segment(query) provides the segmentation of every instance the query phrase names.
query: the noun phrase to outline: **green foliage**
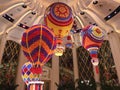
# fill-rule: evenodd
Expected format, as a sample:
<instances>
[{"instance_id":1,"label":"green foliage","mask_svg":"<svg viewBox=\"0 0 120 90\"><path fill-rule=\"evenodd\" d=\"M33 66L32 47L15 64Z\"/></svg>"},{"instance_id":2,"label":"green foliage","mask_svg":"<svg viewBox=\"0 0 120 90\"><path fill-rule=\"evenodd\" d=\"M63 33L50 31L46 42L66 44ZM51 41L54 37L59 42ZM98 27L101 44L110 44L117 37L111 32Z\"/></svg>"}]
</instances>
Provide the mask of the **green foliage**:
<instances>
[{"instance_id":1,"label":"green foliage","mask_svg":"<svg viewBox=\"0 0 120 90\"><path fill-rule=\"evenodd\" d=\"M9 85L1 84L0 87L1 90L14 90L20 85Z\"/></svg>"},{"instance_id":2,"label":"green foliage","mask_svg":"<svg viewBox=\"0 0 120 90\"><path fill-rule=\"evenodd\" d=\"M19 85L15 85L15 79L16 71L15 71L17 64L13 62L11 63L6 63L8 64L5 63L0 65L0 90L15 90L15 88Z\"/></svg>"},{"instance_id":3,"label":"green foliage","mask_svg":"<svg viewBox=\"0 0 120 90\"><path fill-rule=\"evenodd\" d=\"M75 87L75 83L71 81L72 82L68 82L64 84L59 84L59 85L56 83L55 83L58 88L57 90L76 90Z\"/></svg>"},{"instance_id":4,"label":"green foliage","mask_svg":"<svg viewBox=\"0 0 120 90\"><path fill-rule=\"evenodd\" d=\"M112 85L104 83L100 83L101 89L104 90L120 90L120 85L118 83L117 85L111 84Z\"/></svg>"},{"instance_id":5,"label":"green foliage","mask_svg":"<svg viewBox=\"0 0 120 90\"><path fill-rule=\"evenodd\" d=\"M111 86L107 85L103 85L101 86L102 90L120 90L120 86Z\"/></svg>"},{"instance_id":6,"label":"green foliage","mask_svg":"<svg viewBox=\"0 0 120 90\"><path fill-rule=\"evenodd\" d=\"M82 81L81 79L78 79L74 82L68 82L64 84L59 84L55 83L58 88L57 90L96 90L96 86L102 87L101 88L101 90L120 90L120 85L115 86L113 85L109 85L102 83L97 83L93 80L88 81L90 82L86 81ZM77 87L75 87L75 84L77 84Z\"/></svg>"},{"instance_id":7,"label":"green foliage","mask_svg":"<svg viewBox=\"0 0 120 90\"><path fill-rule=\"evenodd\" d=\"M76 90L96 90L96 84L94 80L95 79L91 80L86 80L84 81L80 79L77 79L76 81L77 85Z\"/></svg>"}]
</instances>

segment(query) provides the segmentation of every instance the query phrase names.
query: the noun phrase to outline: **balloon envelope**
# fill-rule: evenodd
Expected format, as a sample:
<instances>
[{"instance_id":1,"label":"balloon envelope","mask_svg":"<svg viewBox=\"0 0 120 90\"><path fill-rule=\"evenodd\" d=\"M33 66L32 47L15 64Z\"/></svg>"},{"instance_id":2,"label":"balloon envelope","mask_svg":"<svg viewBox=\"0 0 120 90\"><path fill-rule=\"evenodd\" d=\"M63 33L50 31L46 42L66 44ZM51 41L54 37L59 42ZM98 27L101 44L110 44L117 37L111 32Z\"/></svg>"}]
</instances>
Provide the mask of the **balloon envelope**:
<instances>
[{"instance_id":1,"label":"balloon envelope","mask_svg":"<svg viewBox=\"0 0 120 90\"><path fill-rule=\"evenodd\" d=\"M45 21L46 25L54 31L55 35L57 38L61 38L67 35L68 35L68 34L71 29L73 24L73 20L72 11L71 9L67 4L59 2L55 2L57 3L53 3L53 4L49 6L50 7L46 9L45 17Z\"/></svg>"},{"instance_id":2,"label":"balloon envelope","mask_svg":"<svg viewBox=\"0 0 120 90\"><path fill-rule=\"evenodd\" d=\"M34 76L34 75L31 71L32 65L33 67L32 63L28 62L26 62L22 67L22 71L21 69L22 74L22 78L24 82L28 85L29 82L34 81L38 81L39 79L39 78Z\"/></svg>"},{"instance_id":3,"label":"balloon envelope","mask_svg":"<svg viewBox=\"0 0 120 90\"><path fill-rule=\"evenodd\" d=\"M94 65L96 65L94 66L98 65L99 62L97 56L97 52L102 43L104 38L104 34L102 30L98 27L94 25L90 25L81 30L81 38L82 36L81 42L82 46L89 51L91 58L92 58L91 61L93 64Z\"/></svg>"},{"instance_id":4,"label":"balloon envelope","mask_svg":"<svg viewBox=\"0 0 120 90\"><path fill-rule=\"evenodd\" d=\"M94 47L99 48L100 47L102 43L104 38L104 34L102 30L98 27L93 25L90 25L88 26L83 29L82 29L81 33L82 39L82 46L85 46L83 47L89 51L89 48Z\"/></svg>"},{"instance_id":5,"label":"balloon envelope","mask_svg":"<svg viewBox=\"0 0 120 90\"><path fill-rule=\"evenodd\" d=\"M43 25L36 25L34 26L33 26L30 28L26 30L25 31L23 34L21 44L24 54L27 58L29 61L33 63L33 65L36 65L40 67L44 65L52 56L56 47L56 39L54 33L47 27Z\"/></svg>"}]
</instances>

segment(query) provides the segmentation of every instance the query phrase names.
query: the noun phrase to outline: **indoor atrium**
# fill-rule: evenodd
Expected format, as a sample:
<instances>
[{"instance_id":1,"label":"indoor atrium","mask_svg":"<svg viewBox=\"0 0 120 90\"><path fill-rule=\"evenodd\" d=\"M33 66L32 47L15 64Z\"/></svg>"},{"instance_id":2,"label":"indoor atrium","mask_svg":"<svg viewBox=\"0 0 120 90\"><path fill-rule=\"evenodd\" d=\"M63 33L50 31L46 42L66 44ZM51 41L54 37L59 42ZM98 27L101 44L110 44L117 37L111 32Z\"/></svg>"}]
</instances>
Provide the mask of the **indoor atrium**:
<instances>
[{"instance_id":1,"label":"indoor atrium","mask_svg":"<svg viewBox=\"0 0 120 90\"><path fill-rule=\"evenodd\" d=\"M0 0L0 90L120 90L120 0Z\"/></svg>"}]
</instances>

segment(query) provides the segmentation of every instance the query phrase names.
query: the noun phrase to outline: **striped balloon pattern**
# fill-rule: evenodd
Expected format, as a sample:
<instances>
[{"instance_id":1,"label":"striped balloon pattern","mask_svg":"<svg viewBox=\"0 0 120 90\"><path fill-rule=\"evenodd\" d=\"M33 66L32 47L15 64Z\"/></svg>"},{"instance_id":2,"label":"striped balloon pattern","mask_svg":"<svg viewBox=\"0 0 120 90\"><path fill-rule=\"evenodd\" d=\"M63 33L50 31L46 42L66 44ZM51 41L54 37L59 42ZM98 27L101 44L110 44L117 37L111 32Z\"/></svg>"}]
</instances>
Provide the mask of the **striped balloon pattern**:
<instances>
[{"instance_id":1,"label":"striped balloon pattern","mask_svg":"<svg viewBox=\"0 0 120 90\"><path fill-rule=\"evenodd\" d=\"M27 88L27 90L43 90L43 84L37 83L34 82L33 84L29 84Z\"/></svg>"},{"instance_id":2,"label":"striped balloon pattern","mask_svg":"<svg viewBox=\"0 0 120 90\"><path fill-rule=\"evenodd\" d=\"M68 35L68 34L72 27L73 23L73 17L71 8L66 4L59 2L55 2L57 3L54 3L47 8L45 14L45 21L46 25L54 31L56 37L58 38L62 38L67 35Z\"/></svg>"},{"instance_id":3,"label":"striped balloon pattern","mask_svg":"<svg viewBox=\"0 0 120 90\"><path fill-rule=\"evenodd\" d=\"M82 41L81 39L82 46L90 52L90 56L93 58L97 58L97 52L102 43L104 39L104 33L98 26L92 25L90 25L82 29L81 33Z\"/></svg>"},{"instance_id":4,"label":"striped balloon pattern","mask_svg":"<svg viewBox=\"0 0 120 90\"><path fill-rule=\"evenodd\" d=\"M25 31L23 34L21 43L22 49L24 53L24 54L30 62L32 62L35 67L36 65L42 67L52 56L56 47L56 38L54 34L47 26L43 25L36 25L34 26L33 26L26 30Z\"/></svg>"},{"instance_id":5,"label":"striped balloon pattern","mask_svg":"<svg viewBox=\"0 0 120 90\"><path fill-rule=\"evenodd\" d=\"M26 84L27 86L29 82L32 81L38 81L39 79L40 78L33 76L35 75L31 72L32 64L33 63L27 62L22 66L22 71L21 69L22 74L22 78L23 80Z\"/></svg>"}]
</instances>

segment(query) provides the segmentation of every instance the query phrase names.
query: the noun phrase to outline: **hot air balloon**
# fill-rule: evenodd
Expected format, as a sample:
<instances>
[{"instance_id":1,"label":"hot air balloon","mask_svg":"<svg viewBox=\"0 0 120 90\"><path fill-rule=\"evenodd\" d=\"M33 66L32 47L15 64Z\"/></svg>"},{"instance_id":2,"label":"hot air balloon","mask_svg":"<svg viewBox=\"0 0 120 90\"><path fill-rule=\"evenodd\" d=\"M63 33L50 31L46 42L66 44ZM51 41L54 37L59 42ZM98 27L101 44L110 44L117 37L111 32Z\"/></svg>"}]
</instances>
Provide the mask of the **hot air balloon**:
<instances>
[{"instance_id":1,"label":"hot air balloon","mask_svg":"<svg viewBox=\"0 0 120 90\"><path fill-rule=\"evenodd\" d=\"M65 42L65 47L70 48L74 47L73 46L73 39L72 35L69 35L63 39L65 39L65 41L64 44Z\"/></svg>"},{"instance_id":2,"label":"hot air balloon","mask_svg":"<svg viewBox=\"0 0 120 90\"><path fill-rule=\"evenodd\" d=\"M22 66L22 71L21 69L22 73L22 77L23 81L27 84L25 85L29 85L29 82L34 81L39 81L40 80L39 77L35 77L35 75L31 72L32 64L33 63L27 62Z\"/></svg>"},{"instance_id":3,"label":"hot air balloon","mask_svg":"<svg viewBox=\"0 0 120 90\"><path fill-rule=\"evenodd\" d=\"M54 3L47 8L45 14L45 23L54 33L58 41L57 42L57 46L56 50L58 47L58 49L62 47L65 47L63 46L62 45L62 38L66 36L67 36L73 25L73 19L72 12L71 8L67 5L61 2L57 2L55 3ZM63 50L64 52L64 49Z\"/></svg>"},{"instance_id":4,"label":"hot air balloon","mask_svg":"<svg viewBox=\"0 0 120 90\"><path fill-rule=\"evenodd\" d=\"M104 33L98 26L92 25L90 25L82 29L81 34L82 38L81 43L82 41L82 46L89 51L91 58L92 58L91 61L94 66L97 66L99 62L97 55L97 52L101 45L103 41L104 37Z\"/></svg>"},{"instance_id":5,"label":"hot air balloon","mask_svg":"<svg viewBox=\"0 0 120 90\"><path fill-rule=\"evenodd\" d=\"M33 65L32 66L32 62L31 64L29 61L25 63L22 67L22 78L24 82L25 82L27 86L27 90L42 90L44 82L42 81L40 81L40 77L39 77L34 74L33 74L31 70Z\"/></svg>"},{"instance_id":6,"label":"hot air balloon","mask_svg":"<svg viewBox=\"0 0 120 90\"><path fill-rule=\"evenodd\" d=\"M55 55L58 56L62 56L64 52L65 48L65 47L59 44L58 44L55 50Z\"/></svg>"},{"instance_id":7,"label":"hot air balloon","mask_svg":"<svg viewBox=\"0 0 120 90\"><path fill-rule=\"evenodd\" d=\"M33 65L32 72L38 74L42 73L41 72L41 68L52 56L56 47L56 38L54 34L47 26L43 25L36 25L29 28L30 29L25 30L23 34L21 43L22 49L24 53L24 54L27 58Z\"/></svg>"}]
</instances>

